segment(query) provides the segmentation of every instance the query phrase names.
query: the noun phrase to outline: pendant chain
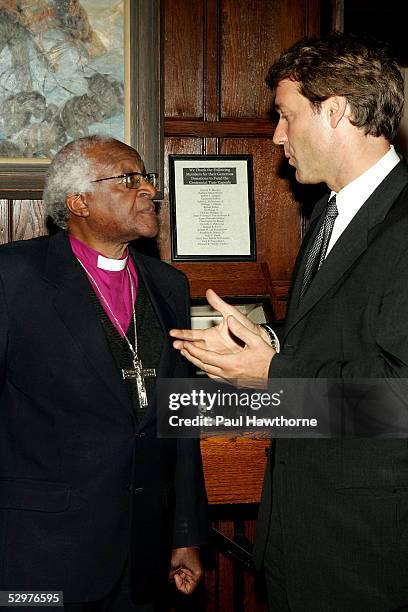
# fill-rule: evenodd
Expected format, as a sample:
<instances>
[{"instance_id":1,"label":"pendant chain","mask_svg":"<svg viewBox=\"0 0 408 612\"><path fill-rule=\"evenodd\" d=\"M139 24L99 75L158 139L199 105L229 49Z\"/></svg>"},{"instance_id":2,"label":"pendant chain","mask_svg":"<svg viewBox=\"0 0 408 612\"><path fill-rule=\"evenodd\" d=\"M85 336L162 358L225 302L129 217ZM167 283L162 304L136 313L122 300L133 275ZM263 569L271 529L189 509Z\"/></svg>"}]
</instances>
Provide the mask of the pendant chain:
<instances>
[{"instance_id":1,"label":"pendant chain","mask_svg":"<svg viewBox=\"0 0 408 612\"><path fill-rule=\"evenodd\" d=\"M135 299L133 283L128 265L126 265L126 270L128 274L131 294L133 320L134 328L134 348L132 345L121 325L114 313L108 301L104 295L95 279L79 258L76 258L94 285L105 305L109 311L117 326L123 335L123 336L126 341L133 358L134 363L138 358L137 352L138 348L136 323L135 306Z\"/></svg>"}]
</instances>

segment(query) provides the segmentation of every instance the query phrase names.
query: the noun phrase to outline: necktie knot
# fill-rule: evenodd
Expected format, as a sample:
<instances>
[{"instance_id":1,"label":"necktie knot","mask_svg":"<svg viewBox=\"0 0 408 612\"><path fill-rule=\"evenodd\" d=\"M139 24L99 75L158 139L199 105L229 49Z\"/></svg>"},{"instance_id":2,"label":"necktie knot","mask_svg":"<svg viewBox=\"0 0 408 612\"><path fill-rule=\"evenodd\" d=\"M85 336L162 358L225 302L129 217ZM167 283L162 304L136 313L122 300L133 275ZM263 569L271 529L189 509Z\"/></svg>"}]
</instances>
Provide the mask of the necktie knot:
<instances>
[{"instance_id":1,"label":"necktie knot","mask_svg":"<svg viewBox=\"0 0 408 612\"><path fill-rule=\"evenodd\" d=\"M336 202L336 195L333 195L328 202L327 206L326 215L327 217L336 218L338 215L338 210Z\"/></svg>"}]
</instances>

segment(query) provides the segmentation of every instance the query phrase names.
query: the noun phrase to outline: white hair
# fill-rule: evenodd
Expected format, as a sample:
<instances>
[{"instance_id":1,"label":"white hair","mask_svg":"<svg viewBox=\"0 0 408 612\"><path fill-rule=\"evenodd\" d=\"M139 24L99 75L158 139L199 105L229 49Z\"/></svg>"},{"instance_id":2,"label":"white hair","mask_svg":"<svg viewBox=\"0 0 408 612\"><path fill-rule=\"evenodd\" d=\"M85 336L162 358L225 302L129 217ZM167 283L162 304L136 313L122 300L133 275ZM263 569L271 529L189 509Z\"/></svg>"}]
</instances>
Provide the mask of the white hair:
<instances>
[{"instance_id":1,"label":"white hair","mask_svg":"<svg viewBox=\"0 0 408 612\"><path fill-rule=\"evenodd\" d=\"M99 144L122 144L114 138L100 135L94 135L78 139L67 144L56 154L46 173L43 199L46 206L47 213L59 227L66 229L69 215L69 211L66 205L66 197L70 194L77 194L94 191L95 187L92 182L97 178L96 169L88 154L88 150Z\"/></svg>"}]
</instances>

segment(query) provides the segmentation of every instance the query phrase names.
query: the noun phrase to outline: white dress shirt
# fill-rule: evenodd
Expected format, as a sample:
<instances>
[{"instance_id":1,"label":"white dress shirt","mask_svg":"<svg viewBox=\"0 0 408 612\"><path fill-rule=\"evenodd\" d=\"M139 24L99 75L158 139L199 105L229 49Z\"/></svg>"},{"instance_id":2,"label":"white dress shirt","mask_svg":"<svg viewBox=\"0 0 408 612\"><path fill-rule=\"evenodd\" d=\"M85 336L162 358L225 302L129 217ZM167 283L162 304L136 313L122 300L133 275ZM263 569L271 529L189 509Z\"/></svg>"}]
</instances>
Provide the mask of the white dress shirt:
<instances>
[{"instance_id":1,"label":"white dress shirt","mask_svg":"<svg viewBox=\"0 0 408 612\"><path fill-rule=\"evenodd\" d=\"M334 225L327 251L326 256L364 203L395 166L399 163L400 159L392 144L389 151L364 173L347 185L337 193L331 192L330 197L336 194L336 201L338 212Z\"/></svg>"},{"instance_id":2,"label":"white dress shirt","mask_svg":"<svg viewBox=\"0 0 408 612\"><path fill-rule=\"evenodd\" d=\"M327 251L326 256L359 210L365 202L395 166L399 163L400 159L392 144L389 151L364 173L347 185L337 193L332 190L330 197L336 194L336 202L338 210L338 215L336 218ZM280 345L278 337L271 326L267 325L269 335L277 353L280 353Z\"/></svg>"}]
</instances>

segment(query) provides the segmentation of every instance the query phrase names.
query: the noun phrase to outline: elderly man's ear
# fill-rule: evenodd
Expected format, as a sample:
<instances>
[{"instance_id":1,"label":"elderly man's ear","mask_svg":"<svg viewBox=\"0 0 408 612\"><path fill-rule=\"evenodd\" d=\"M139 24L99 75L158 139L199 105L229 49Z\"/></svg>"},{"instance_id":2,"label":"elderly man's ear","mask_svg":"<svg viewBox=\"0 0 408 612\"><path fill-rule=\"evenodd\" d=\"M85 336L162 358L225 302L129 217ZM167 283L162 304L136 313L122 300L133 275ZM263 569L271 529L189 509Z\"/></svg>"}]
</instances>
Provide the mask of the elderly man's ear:
<instances>
[{"instance_id":1,"label":"elderly man's ear","mask_svg":"<svg viewBox=\"0 0 408 612\"><path fill-rule=\"evenodd\" d=\"M88 217L90 213L89 208L86 202L86 194L69 194L66 198L66 204L70 212L74 215L80 217Z\"/></svg>"}]
</instances>

